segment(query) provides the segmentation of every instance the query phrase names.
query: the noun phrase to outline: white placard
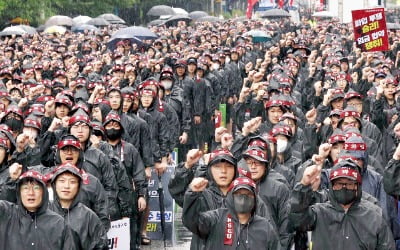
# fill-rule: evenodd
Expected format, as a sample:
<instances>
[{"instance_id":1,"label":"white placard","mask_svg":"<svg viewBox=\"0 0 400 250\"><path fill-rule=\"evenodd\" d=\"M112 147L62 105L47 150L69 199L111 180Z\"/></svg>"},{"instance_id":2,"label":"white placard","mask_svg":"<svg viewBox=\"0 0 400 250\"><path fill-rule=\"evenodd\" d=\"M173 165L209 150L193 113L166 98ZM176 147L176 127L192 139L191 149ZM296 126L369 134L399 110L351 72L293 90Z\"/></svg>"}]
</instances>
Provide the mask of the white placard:
<instances>
[{"instance_id":1,"label":"white placard","mask_svg":"<svg viewBox=\"0 0 400 250\"><path fill-rule=\"evenodd\" d=\"M116 220L118 221L113 221L112 220L110 229L107 234L108 240L108 245L110 250L129 250L130 248L130 225L129 218L125 218L127 219Z\"/></svg>"}]
</instances>

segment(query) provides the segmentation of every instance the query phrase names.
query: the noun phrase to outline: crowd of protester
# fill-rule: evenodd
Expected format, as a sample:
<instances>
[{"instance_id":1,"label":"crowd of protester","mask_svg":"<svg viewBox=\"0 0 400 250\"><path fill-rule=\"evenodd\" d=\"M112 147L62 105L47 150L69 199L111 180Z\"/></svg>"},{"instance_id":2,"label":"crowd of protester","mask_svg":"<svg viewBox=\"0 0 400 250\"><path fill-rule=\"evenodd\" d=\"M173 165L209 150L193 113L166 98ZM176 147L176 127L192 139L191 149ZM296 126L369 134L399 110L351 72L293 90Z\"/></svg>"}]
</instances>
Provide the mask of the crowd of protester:
<instances>
[{"instance_id":1,"label":"crowd of protester","mask_svg":"<svg viewBox=\"0 0 400 250\"><path fill-rule=\"evenodd\" d=\"M399 88L400 31L388 30L390 50L382 52L363 52L354 45L352 29L349 25L330 20L311 22L304 17L299 25L285 19L257 20L233 20L187 24L183 21L172 27L156 26L150 28L160 37L156 40L144 40L122 39L116 43L108 43L116 27L110 26L95 32L7 36L0 39L0 229L1 249L108 249L107 233L111 221L129 217L132 250L152 243L145 230L149 211L147 184L153 172L162 176L167 166L176 164L175 172L169 182L168 189L177 204L183 208L183 225L193 233L190 249L345 249L396 249L396 240L400 239L398 196L400 192L400 111ZM245 33L252 30L262 30L271 37L261 42ZM226 104L225 126L216 126L216 120L221 120L219 105ZM173 161L171 154L177 147L178 158Z\"/></svg>"}]
</instances>

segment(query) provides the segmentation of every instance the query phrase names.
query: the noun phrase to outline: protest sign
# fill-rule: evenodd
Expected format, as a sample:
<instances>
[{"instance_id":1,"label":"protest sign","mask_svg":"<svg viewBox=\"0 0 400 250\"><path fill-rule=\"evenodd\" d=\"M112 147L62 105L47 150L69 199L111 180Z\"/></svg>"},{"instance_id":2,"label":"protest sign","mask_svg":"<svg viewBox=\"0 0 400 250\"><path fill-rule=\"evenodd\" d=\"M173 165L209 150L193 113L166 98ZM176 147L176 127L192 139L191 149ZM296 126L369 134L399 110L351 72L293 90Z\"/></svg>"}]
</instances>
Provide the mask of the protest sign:
<instances>
[{"instance_id":1,"label":"protest sign","mask_svg":"<svg viewBox=\"0 0 400 250\"><path fill-rule=\"evenodd\" d=\"M366 52L385 51L389 49L388 35L386 25L385 15L384 12L384 8L373 8L375 9L353 10L352 13L354 33L354 37L357 47Z\"/></svg>"},{"instance_id":2,"label":"protest sign","mask_svg":"<svg viewBox=\"0 0 400 250\"><path fill-rule=\"evenodd\" d=\"M129 250L130 248L130 225L129 218L119 220L111 222L111 225L110 229L107 234L108 240L108 246L110 250Z\"/></svg>"}]
</instances>

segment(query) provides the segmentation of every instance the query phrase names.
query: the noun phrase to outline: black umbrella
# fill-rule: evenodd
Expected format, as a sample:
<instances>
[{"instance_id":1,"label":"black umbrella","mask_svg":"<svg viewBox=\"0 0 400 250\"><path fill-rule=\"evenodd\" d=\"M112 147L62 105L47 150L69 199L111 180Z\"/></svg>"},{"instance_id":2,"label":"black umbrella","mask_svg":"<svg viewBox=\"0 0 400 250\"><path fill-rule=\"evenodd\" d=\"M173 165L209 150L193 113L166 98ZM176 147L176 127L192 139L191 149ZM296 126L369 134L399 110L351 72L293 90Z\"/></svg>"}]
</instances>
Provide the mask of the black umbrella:
<instances>
[{"instance_id":1,"label":"black umbrella","mask_svg":"<svg viewBox=\"0 0 400 250\"><path fill-rule=\"evenodd\" d=\"M98 18L94 18L86 22L86 24L90 25L99 26L108 26L110 23L106 20L104 18L96 17Z\"/></svg>"},{"instance_id":2,"label":"black umbrella","mask_svg":"<svg viewBox=\"0 0 400 250\"><path fill-rule=\"evenodd\" d=\"M120 38L121 36L124 38L129 38L134 37L141 40L151 40L156 39L159 37L157 35L147 28L139 26L130 26L132 27L127 27L119 30L113 34L111 38Z\"/></svg>"},{"instance_id":3,"label":"black umbrella","mask_svg":"<svg viewBox=\"0 0 400 250\"><path fill-rule=\"evenodd\" d=\"M158 188L159 200L160 212L161 226L162 236L163 234L164 250L166 247L166 243L165 224L165 215L164 196L163 188L162 184L161 177L162 176L158 175Z\"/></svg>"},{"instance_id":4,"label":"black umbrella","mask_svg":"<svg viewBox=\"0 0 400 250\"><path fill-rule=\"evenodd\" d=\"M171 17L167 20L165 22L166 25L171 25L175 24L180 21L190 22L192 19L187 15L175 15Z\"/></svg>"},{"instance_id":5,"label":"black umbrella","mask_svg":"<svg viewBox=\"0 0 400 250\"><path fill-rule=\"evenodd\" d=\"M110 38L109 42L108 42L107 46L110 51L114 51L118 42L121 41L129 40L131 44L137 44L138 46L142 46L143 44L143 42L139 39L138 38L127 35L121 35L118 37Z\"/></svg>"},{"instance_id":6,"label":"black umbrella","mask_svg":"<svg viewBox=\"0 0 400 250\"><path fill-rule=\"evenodd\" d=\"M149 26L155 26L164 25L166 21L167 20L157 19L155 20L153 20L146 25Z\"/></svg>"},{"instance_id":7,"label":"black umbrella","mask_svg":"<svg viewBox=\"0 0 400 250\"><path fill-rule=\"evenodd\" d=\"M84 32L85 30L98 32L99 30L98 28L93 25L85 24L81 24L79 25L73 26L71 30L74 32Z\"/></svg>"},{"instance_id":8,"label":"black umbrella","mask_svg":"<svg viewBox=\"0 0 400 250\"><path fill-rule=\"evenodd\" d=\"M221 21L218 17L212 16L206 16L199 18L195 21L198 22L216 22Z\"/></svg>"},{"instance_id":9,"label":"black umbrella","mask_svg":"<svg viewBox=\"0 0 400 250\"><path fill-rule=\"evenodd\" d=\"M115 15L111 13L107 13L97 16L104 19L107 21L112 24L125 24L126 22L122 19L116 15Z\"/></svg>"},{"instance_id":10,"label":"black umbrella","mask_svg":"<svg viewBox=\"0 0 400 250\"><path fill-rule=\"evenodd\" d=\"M153 16L170 15L174 15L176 14L172 7L164 5L155 5L157 6L153 6L147 13L148 16Z\"/></svg>"},{"instance_id":11,"label":"black umbrella","mask_svg":"<svg viewBox=\"0 0 400 250\"><path fill-rule=\"evenodd\" d=\"M207 16L208 16L208 13L203 11L194 11L189 13L189 17L190 17L194 20L195 20L202 17Z\"/></svg>"},{"instance_id":12,"label":"black umbrella","mask_svg":"<svg viewBox=\"0 0 400 250\"><path fill-rule=\"evenodd\" d=\"M266 18L275 18L284 17L288 17L292 16L286 11L281 9L270 9L260 14L261 17Z\"/></svg>"}]
</instances>

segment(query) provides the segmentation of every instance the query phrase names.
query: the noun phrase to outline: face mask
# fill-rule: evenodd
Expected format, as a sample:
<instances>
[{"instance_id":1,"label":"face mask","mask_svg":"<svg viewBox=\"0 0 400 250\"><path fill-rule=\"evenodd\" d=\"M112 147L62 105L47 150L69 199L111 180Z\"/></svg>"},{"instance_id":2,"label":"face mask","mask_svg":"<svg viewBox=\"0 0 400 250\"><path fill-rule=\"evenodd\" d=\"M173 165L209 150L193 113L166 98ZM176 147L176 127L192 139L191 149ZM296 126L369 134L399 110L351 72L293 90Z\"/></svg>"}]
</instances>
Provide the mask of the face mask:
<instances>
[{"instance_id":1,"label":"face mask","mask_svg":"<svg viewBox=\"0 0 400 250\"><path fill-rule=\"evenodd\" d=\"M17 132L21 132L23 128L23 122L20 120L14 119L16 118L10 118L12 119L7 119L5 122L6 125L10 127L12 131Z\"/></svg>"},{"instance_id":2,"label":"face mask","mask_svg":"<svg viewBox=\"0 0 400 250\"><path fill-rule=\"evenodd\" d=\"M252 209L253 210L255 203L255 198L253 197L251 197L245 194L239 194L237 195L233 195L234 205L235 211L238 213L251 213Z\"/></svg>"},{"instance_id":3,"label":"face mask","mask_svg":"<svg viewBox=\"0 0 400 250\"><path fill-rule=\"evenodd\" d=\"M113 140L119 139L121 137L122 133L120 129L116 129L112 128L114 129L106 129L106 135L108 139Z\"/></svg>"},{"instance_id":4,"label":"face mask","mask_svg":"<svg viewBox=\"0 0 400 250\"><path fill-rule=\"evenodd\" d=\"M228 63L231 61L230 57L226 57L225 62Z\"/></svg>"},{"instance_id":5,"label":"face mask","mask_svg":"<svg viewBox=\"0 0 400 250\"><path fill-rule=\"evenodd\" d=\"M277 142L277 153L282 153L286 150L288 143L288 141L286 140L278 139Z\"/></svg>"},{"instance_id":6,"label":"face mask","mask_svg":"<svg viewBox=\"0 0 400 250\"><path fill-rule=\"evenodd\" d=\"M164 88L169 90L170 89L172 88L172 84L173 84L171 80L162 80L161 83L164 87Z\"/></svg>"},{"instance_id":7,"label":"face mask","mask_svg":"<svg viewBox=\"0 0 400 250\"><path fill-rule=\"evenodd\" d=\"M212 68L215 70L219 70L220 66L220 65L216 63L212 65Z\"/></svg>"},{"instance_id":8,"label":"face mask","mask_svg":"<svg viewBox=\"0 0 400 250\"><path fill-rule=\"evenodd\" d=\"M343 205L347 205L354 201L356 198L357 194L357 190L350 190L346 188L342 188L341 190L333 190L333 194L335 198L338 203Z\"/></svg>"}]
</instances>

